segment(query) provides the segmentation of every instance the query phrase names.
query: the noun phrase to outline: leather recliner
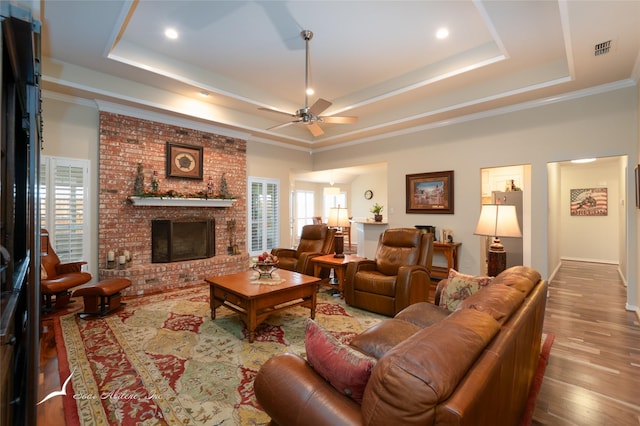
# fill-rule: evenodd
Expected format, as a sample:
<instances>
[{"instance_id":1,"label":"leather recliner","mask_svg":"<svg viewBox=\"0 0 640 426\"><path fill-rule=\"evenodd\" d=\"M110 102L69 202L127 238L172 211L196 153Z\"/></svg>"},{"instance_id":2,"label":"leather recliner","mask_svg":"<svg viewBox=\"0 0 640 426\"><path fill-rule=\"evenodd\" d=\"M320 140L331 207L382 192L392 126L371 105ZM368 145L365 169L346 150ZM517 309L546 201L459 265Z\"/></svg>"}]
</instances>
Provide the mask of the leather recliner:
<instances>
[{"instance_id":1,"label":"leather recliner","mask_svg":"<svg viewBox=\"0 0 640 426\"><path fill-rule=\"evenodd\" d=\"M431 269L433 254L433 235L414 228L392 228L384 231L380 236L374 260L369 259L350 263L346 269L344 290L345 302L349 305L392 317L410 304L427 301L431 284Z\"/></svg>"},{"instance_id":2,"label":"leather recliner","mask_svg":"<svg viewBox=\"0 0 640 426\"><path fill-rule=\"evenodd\" d=\"M64 307L70 300L71 296L70 289L86 283L92 279L92 275L81 270L83 265L87 263L83 261L77 262L62 263L51 245L48 231L42 228L41 235L41 272L40 289L43 300L45 312L54 309Z\"/></svg>"},{"instance_id":3,"label":"leather recliner","mask_svg":"<svg viewBox=\"0 0 640 426\"><path fill-rule=\"evenodd\" d=\"M279 263L279 268L296 272L308 275L314 275L314 266L311 261L312 258L333 252L334 248L334 238L336 230L323 224L317 225L305 225L302 230L299 244L297 249L277 248L272 249L272 254L278 257Z\"/></svg>"}]
</instances>

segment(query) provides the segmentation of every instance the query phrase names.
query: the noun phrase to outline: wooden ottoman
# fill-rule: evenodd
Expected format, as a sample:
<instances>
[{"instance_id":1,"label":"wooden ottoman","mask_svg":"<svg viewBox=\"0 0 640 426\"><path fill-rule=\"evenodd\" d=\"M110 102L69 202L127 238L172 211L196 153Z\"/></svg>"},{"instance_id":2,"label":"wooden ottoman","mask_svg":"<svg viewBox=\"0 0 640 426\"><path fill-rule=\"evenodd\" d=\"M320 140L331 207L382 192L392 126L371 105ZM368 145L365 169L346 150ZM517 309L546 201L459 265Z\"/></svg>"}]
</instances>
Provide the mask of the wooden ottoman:
<instances>
[{"instance_id":1,"label":"wooden ottoman","mask_svg":"<svg viewBox=\"0 0 640 426\"><path fill-rule=\"evenodd\" d=\"M73 292L73 297L78 297L82 296L84 299L84 311L79 313L80 317L95 315L104 316L114 311L123 305L121 302L121 295L120 291L130 286L132 282L128 279L122 278L111 278L95 283L86 284L79 287Z\"/></svg>"}]
</instances>

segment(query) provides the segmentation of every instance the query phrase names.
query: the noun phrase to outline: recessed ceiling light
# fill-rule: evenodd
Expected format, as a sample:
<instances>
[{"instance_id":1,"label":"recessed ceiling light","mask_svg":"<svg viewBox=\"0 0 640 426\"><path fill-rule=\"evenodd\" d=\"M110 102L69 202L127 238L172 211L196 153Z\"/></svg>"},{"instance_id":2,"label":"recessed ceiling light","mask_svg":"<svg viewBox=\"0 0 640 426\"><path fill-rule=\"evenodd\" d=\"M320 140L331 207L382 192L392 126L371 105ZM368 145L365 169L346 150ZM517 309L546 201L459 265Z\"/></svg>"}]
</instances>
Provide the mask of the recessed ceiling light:
<instances>
[{"instance_id":1,"label":"recessed ceiling light","mask_svg":"<svg viewBox=\"0 0 640 426\"><path fill-rule=\"evenodd\" d=\"M208 92L204 90L202 90L201 92L200 90L200 95L204 97L208 97L209 96L209 92Z\"/></svg>"},{"instance_id":2,"label":"recessed ceiling light","mask_svg":"<svg viewBox=\"0 0 640 426\"><path fill-rule=\"evenodd\" d=\"M164 33L167 38L172 39L177 39L178 37L178 33L175 29L171 28L167 28Z\"/></svg>"},{"instance_id":3,"label":"recessed ceiling light","mask_svg":"<svg viewBox=\"0 0 640 426\"><path fill-rule=\"evenodd\" d=\"M596 161L596 159L594 158L583 158L585 159L581 159L571 160L571 163L577 164L581 164L588 163Z\"/></svg>"},{"instance_id":4,"label":"recessed ceiling light","mask_svg":"<svg viewBox=\"0 0 640 426\"><path fill-rule=\"evenodd\" d=\"M437 30L436 35L437 39L446 39L449 35L449 31L448 29L443 27Z\"/></svg>"}]
</instances>

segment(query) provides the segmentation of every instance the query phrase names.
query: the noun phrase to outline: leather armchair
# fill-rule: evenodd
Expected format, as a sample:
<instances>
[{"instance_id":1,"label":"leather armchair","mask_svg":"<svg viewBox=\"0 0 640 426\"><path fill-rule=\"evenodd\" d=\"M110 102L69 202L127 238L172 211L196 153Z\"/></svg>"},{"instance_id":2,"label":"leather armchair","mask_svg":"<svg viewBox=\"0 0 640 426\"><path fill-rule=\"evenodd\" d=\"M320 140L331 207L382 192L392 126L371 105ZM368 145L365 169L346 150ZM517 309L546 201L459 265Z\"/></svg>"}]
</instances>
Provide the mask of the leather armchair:
<instances>
[{"instance_id":1,"label":"leather armchair","mask_svg":"<svg viewBox=\"0 0 640 426\"><path fill-rule=\"evenodd\" d=\"M375 258L350 263L345 274L344 296L346 304L388 316L393 316L406 307L414 303L427 301L431 284L431 278L430 274L433 255L433 234L412 228L394 228L385 230L380 236Z\"/></svg>"},{"instance_id":2,"label":"leather armchair","mask_svg":"<svg viewBox=\"0 0 640 426\"><path fill-rule=\"evenodd\" d=\"M302 230L299 244L297 249L276 248L272 249L272 254L278 257L280 268L308 275L313 275L314 269L311 258L331 253L334 249L334 237L337 230L329 228L324 224L318 225L305 225Z\"/></svg>"},{"instance_id":3,"label":"leather armchair","mask_svg":"<svg viewBox=\"0 0 640 426\"><path fill-rule=\"evenodd\" d=\"M82 265L87 263L83 261L79 262L62 263L51 245L48 231L42 228L41 235L41 272L40 289L43 300L45 311L50 311L54 306L54 302L53 298L55 297L55 308L60 308L66 305L70 300L71 296L70 289L89 282L92 278L91 274L82 271Z\"/></svg>"}]
</instances>

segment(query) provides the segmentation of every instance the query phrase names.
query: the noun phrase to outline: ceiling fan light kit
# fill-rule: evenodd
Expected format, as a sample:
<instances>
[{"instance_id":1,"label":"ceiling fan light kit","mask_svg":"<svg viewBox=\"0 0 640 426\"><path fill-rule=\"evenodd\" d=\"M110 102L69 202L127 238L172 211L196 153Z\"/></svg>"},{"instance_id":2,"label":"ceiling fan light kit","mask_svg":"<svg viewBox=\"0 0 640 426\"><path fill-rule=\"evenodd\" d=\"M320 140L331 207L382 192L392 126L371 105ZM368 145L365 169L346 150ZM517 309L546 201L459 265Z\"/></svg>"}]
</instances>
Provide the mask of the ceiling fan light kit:
<instances>
[{"instance_id":1,"label":"ceiling fan light kit","mask_svg":"<svg viewBox=\"0 0 640 426\"><path fill-rule=\"evenodd\" d=\"M264 110L286 115L294 118L294 120L268 128L267 130L273 130L281 128L297 123L301 123L306 124L309 131L315 138L321 136L325 133L317 123L322 122L337 124L352 124L357 122L357 117L345 116L321 116L320 114L333 104L325 99L320 98L309 108L308 95L315 93L311 87L310 72L310 54L309 43L313 36L313 32L308 30L303 30L300 34L305 43L306 56L305 63L305 100L304 107L299 109L293 114L283 112L268 108L260 108L260 110Z\"/></svg>"}]
</instances>

